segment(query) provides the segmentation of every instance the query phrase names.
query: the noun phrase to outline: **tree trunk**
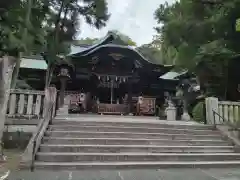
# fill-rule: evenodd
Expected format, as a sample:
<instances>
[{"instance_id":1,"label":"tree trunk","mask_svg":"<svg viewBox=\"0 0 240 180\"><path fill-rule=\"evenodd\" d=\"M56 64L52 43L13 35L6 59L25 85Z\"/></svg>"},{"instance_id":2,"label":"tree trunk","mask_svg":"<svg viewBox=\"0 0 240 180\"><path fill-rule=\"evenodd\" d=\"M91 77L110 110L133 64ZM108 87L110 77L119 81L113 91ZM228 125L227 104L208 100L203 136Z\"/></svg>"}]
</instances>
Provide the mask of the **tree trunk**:
<instances>
[{"instance_id":1,"label":"tree trunk","mask_svg":"<svg viewBox=\"0 0 240 180\"><path fill-rule=\"evenodd\" d=\"M6 112L8 103L9 93L11 83L12 75L13 70L16 59L12 57L7 56L3 56L5 57L0 58L0 141L2 141L2 137L4 129L5 117Z\"/></svg>"},{"instance_id":2,"label":"tree trunk","mask_svg":"<svg viewBox=\"0 0 240 180\"><path fill-rule=\"evenodd\" d=\"M17 56L15 67L13 69L12 79L11 84L11 89L15 89L16 87L16 85L17 81L20 68L21 60L22 53L20 51L18 58Z\"/></svg>"},{"instance_id":3,"label":"tree trunk","mask_svg":"<svg viewBox=\"0 0 240 180\"><path fill-rule=\"evenodd\" d=\"M50 86L53 74L53 73L55 66L53 65L48 65L48 67L46 73L45 84L45 88L48 88Z\"/></svg>"},{"instance_id":4,"label":"tree trunk","mask_svg":"<svg viewBox=\"0 0 240 180\"><path fill-rule=\"evenodd\" d=\"M61 16L64 10L64 6L66 2L62 1L55 23L54 32L53 30L52 38L50 42L48 42L49 47L48 48L48 57L47 55L48 62L48 66L46 74L45 84L45 88L48 88L50 85L53 74L54 68L55 68L54 64L57 57L57 49L60 42L59 41L59 32L60 28ZM50 57L49 55L50 53Z\"/></svg>"},{"instance_id":5,"label":"tree trunk","mask_svg":"<svg viewBox=\"0 0 240 180\"><path fill-rule=\"evenodd\" d=\"M47 88L49 83L48 84L49 78L49 73L50 75L49 71L50 73L50 68L48 67L46 72L45 83L45 90ZM49 65L48 64L48 66L49 66Z\"/></svg>"}]
</instances>

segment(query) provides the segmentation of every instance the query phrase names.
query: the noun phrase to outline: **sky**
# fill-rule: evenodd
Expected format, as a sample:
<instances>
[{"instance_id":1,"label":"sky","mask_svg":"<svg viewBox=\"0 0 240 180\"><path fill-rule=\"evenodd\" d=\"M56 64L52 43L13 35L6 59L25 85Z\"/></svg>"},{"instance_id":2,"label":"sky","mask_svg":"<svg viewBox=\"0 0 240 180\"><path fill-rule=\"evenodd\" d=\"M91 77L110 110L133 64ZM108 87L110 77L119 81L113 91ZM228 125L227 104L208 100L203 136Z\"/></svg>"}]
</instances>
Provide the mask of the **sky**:
<instances>
[{"instance_id":1,"label":"sky","mask_svg":"<svg viewBox=\"0 0 240 180\"><path fill-rule=\"evenodd\" d=\"M153 27L157 26L157 22L154 18L154 13L158 6L166 1L171 4L174 0L116 0L106 0L108 3L108 9L111 16L107 23L106 27L102 28L103 29L98 30L90 26L85 23L82 23L81 33L78 38L84 38L88 37L95 38L99 38L104 37L109 30L117 30L124 34L128 35L129 37L139 45L150 43L154 34L156 34Z\"/></svg>"}]
</instances>

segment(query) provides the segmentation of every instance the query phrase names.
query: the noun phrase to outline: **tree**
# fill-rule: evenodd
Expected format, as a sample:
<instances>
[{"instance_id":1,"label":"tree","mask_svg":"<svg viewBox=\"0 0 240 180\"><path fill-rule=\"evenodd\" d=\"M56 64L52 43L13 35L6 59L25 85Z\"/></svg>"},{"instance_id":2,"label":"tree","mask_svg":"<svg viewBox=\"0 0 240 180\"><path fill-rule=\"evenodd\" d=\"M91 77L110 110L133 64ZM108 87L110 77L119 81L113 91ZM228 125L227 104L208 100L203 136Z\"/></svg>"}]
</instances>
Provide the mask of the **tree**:
<instances>
[{"instance_id":1,"label":"tree","mask_svg":"<svg viewBox=\"0 0 240 180\"><path fill-rule=\"evenodd\" d=\"M186 68L191 71L195 72L196 65L200 62L205 61L210 66L217 67L221 66L227 68L225 61L229 60L239 52L240 50L239 44L240 36L235 30L236 19L239 17L240 0L221 0L216 3L211 3L207 1L203 2L195 0L180 0L170 5L166 3L159 6L155 13L155 18L161 26L157 27L156 29L161 39L162 49L164 56L165 56L168 49L175 49L176 59L175 63L178 68ZM226 72L217 72L218 68L212 71L212 76L221 75L221 77L213 78L215 82L210 84L223 84L219 81L226 78ZM217 91L216 86L214 91ZM218 61L221 59L224 61Z\"/></svg>"},{"instance_id":2,"label":"tree","mask_svg":"<svg viewBox=\"0 0 240 180\"><path fill-rule=\"evenodd\" d=\"M163 62L163 59L161 59L161 51L157 48L153 47L152 44L145 44L139 47L137 47L137 50L145 57L150 61L153 63L160 64L164 63Z\"/></svg>"},{"instance_id":3,"label":"tree","mask_svg":"<svg viewBox=\"0 0 240 180\"><path fill-rule=\"evenodd\" d=\"M9 96L10 93L9 92L11 80L12 73L16 58L8 56L5 56L0 58L0 138L1 144L0 148L2 148L2 137L4 129L5 122L5 118L7 107ZM1 160L3 158L1 157L0 157Z\"/></svg>"},{"instance_id":4,"label":"tree","mask_svg":"<svg viewBox=\"0 0 240 180\"><path fill-rule=\"evenodd\" d=\"M92 38L86 37L88 38L83 38L79 40L75 40L73 41L73 45L92 45L98 42L100 40L97 38Z\"/></svg>"},{"instance_id":5,"label":"tree","mask_svg":"<svg viewBox=\"0 0 240 180\"><path fill-rule=\"evenodd\" d=\"M115 44L122 45L136 46L136 42L134 42L131 38L126 35L122 33L117 30L111 30L113 31L108 31L107 35L111 34L115 36L115 40L111 43ZM75 40L71 43L74 45L91 45L99 43L103 37L101 38L94 38L86 37L88 38L83 38L79 40Z\"/></svg>"},{"instance_id":6,"label":"tree","mask_svg":"<svg viewBox=\"0 0 240 180\"><path fill-rule=\"evenodd\" d=\"M39 38L40 34L37 33L40 29L42 21L40 19L45 15L40 12L41 8L36 7L38 6L33 7L31 3L34 2L31 0L10 0L8 1L1 1L0 4L0 59L0 110L0 139L2 142L2 136L4 128L5 120L5 115L7 107L9 92L12 76L13 69L14 71L14 65L16 70L20 63L20 52L27 52L34 47L34 45L39 43ZM31 25L29 21L30 13L30 9L34 13L32 17L33 22ZM16 79L18 72L15 71L14 79ZM33 1L38 2L34 5L41 5L41 3L38 3L39 1Z\"/></svg>"},{"instance_id":7,"label":"tree","mask_svg":"<svg viewBox=\"0 0 240 180\"><path fill-rule=\"evenodd\" d=\"M128 36L124 34L117 30L111 30L107 33L109 34L110 33L115 35L116 37L116 39L114 43L116 44L123 45L136 46L136 42L135 42Z\"/></svg>"},{"instance_id":8,"label":"tree","mask_svg":"<svg viewBox=\"0 0 240 180\"><path fill-rule=\"evenodd\" d=\"M27 46L30 44L28 40L31 39L28 36L29 29L31 25L29 24L31 23L30 21L32 5L32 0L28 0L26 5L23 5L24 7L26 6L26 8L23 8L19 11L21 11L25 10L26 12L24 20L24 25L20 30L20 31L22 34L20 38L21 41L18 48L19 49L18 56L15 66L13 74L13 76L11 84L11 88L13 88L13 90L16 86L16 84L19 72L21 60L22 54L21 50L22 51L26 53L28 50ZM22 2L24 2L23 0Z\"/></svg>"},{"instance_id":9,"label":"tree","mask_svg":"<svg viewBox=\"0 0 240 180\"><path fill-rule=\"evenodd\" d=\"M66 54L69 48L68 45L69 45L68 41L71 41L79 28L79 18L84 18L86 22L98 28L105 26L105 24L109 17L105 0L37 0L39 1L31 0L9 0L13 4L7 3L2 3L3 5L0 10L0 24L1 22L0 33L1 37L4 37L0 40L1 54L11 54L17 58L12 83L12 88L16 87L16 82L20 66L21 55L27 55L38 52L45 51L45 56L51 70L47 72L52 72L52 67L51 62L59 60L58 55L61 54ZM47 77L51 77L51 73L47 73ZM50 84L47 79L45 84ZM10 7L12 11L8 11ZM45 48L42 47L45 43Z\"/></svg>"},{"instance_id":10,"label":"tree","mask_svg":"<svg viewBox=\"0 0 240 180\"><path fill-rule=\"evenodd\" d=\"M161 41L160 36L154 36L152 42L148 44L145 44L139 47L137 47L137 50L147 58L147 59L156 64L161 64L170 65L175 64L177 53L175 49L171 47L166 48L162 42Z\"/></svg>"},{"instance_id":11,"label":"tree","mask_svg":"<svg viewBox=\"0 0 240 180\"><path fill-rule=\"evenodd\" d=\"M54 68L58 61L64 60L58 56L67 54L70 48L70 42L74 39L77 32L79 28L79 18L84 18L88 24L90 24L99 29L106 25L106 21L108 20L109 16L107 9L107 4L105 0L82 0L81 3L77 0L62 0L54 1L52 0L49 4L51 10L48 17L47 22L46 30L47 38L47 43L45 54L45 58L48 64L46 79L46 86L49 86ZM64 63L68 63L67 61Z\"/></svg>"},{"instance_id":12,"label":"tree","mask_svg":"<svg viewBox=\"0 0 240 180\"><path fill-rule=\"evenodd\" d=\"M30 54L34 50L40 48L43 44L42 27L42 23L44 19L45 15L45 8L42 3L43 2L31 0L22 0L24 1L16 0L10 0L10 2L6 2L2 3L0 13L0 33L1 37L0 44L0 53L3 57L3 55L8 55L16 57L17 61L14 70L12 82L12 88L15 88L17 78L19 70L21 57L24 54Z\"/></svg>"}]
</instances>

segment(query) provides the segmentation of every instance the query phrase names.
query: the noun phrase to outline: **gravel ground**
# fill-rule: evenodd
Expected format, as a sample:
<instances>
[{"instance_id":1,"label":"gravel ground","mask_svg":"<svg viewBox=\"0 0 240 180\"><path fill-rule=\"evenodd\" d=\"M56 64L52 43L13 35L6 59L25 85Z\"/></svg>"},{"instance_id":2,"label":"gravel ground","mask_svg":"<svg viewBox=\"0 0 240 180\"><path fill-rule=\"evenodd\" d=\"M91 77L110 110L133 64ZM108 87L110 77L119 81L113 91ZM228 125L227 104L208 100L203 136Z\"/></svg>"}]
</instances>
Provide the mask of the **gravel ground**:
<instances>
[{"instance_id":1,"label":"gravel ground","mask_svg":"<svg viewBox=\"0 0 240 180\"><path fill-rule=\"evenodd\" d=\"M15 150L4 150L4 157L6 158L6 162L2 163L0 166L0 180L3 180L11 174L11 172L16 172L18 171L18 167L21 157L22 151L17 149L13 149Z\"/></svg>"},{"instance_id":2,"label":"gravel ground","mask_svg":"<svg viewBox=\"0 0 240 180\"><path fill-rule=\"evenodd\" d=\"M23 151L15 150L5 150L4 154L7 158L7 162L0 165L0 180L240 180L240 169L233 169L235 168L227 169L228 168L220 169L184 169L152 169L130 170L103 170L65 171L58 172L56 171L37 171L32 172L24 170L19 170L18 165L20 161L20 156Z\"/></svg>"},{"instance_id":3,"label":"gravel ground","mask_svg":"<svg viewBox=\"0 0 240 180\"><path fill-rule=\"evenodd\" d=\"M6 180L240 180L240 169L210 169L206 170L198 169L171 169L167 170L151 169L149 170L117 170L109 171L105 170L83 171L76 171L72 172L68 171L55 172L47 171L37 171L33 172L27 171L16 171L10 173Z\"/></svg>"}]
</instances>

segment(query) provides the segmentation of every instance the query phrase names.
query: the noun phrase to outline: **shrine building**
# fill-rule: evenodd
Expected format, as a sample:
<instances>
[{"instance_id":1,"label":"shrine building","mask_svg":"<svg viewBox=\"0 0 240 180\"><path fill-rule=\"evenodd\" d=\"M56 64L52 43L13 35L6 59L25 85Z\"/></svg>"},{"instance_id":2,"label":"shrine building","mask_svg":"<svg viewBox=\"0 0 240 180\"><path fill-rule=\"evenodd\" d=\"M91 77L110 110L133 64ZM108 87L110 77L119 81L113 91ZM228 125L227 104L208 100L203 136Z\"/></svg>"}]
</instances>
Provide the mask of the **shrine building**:
<instances>
[{"instance_id":1,"label":"shrine building","mask_svg":"<svg viewBox=\"0 0 240 180\"><path fill-rule=\"evenodd\" d=\"M72 52L67 56L68 60L68 63L59 64L55 70L54 74L56 74L58 78L53 82L60 91L59 100L59 106L62 107L68 98L67 102L69 103L69 112L78 112L106 114L130 114L154 115L156 112L156 106L160 106L164 101L164 91L175 91L175 81L173 82L158 78L168 72L174 67L171 65L167 66L156 64L154 64L132 47L120 45L116 43L114 34L109 34L97 44L90 46L77 46L72 48Z\"/></svg>"}]
</instances>

